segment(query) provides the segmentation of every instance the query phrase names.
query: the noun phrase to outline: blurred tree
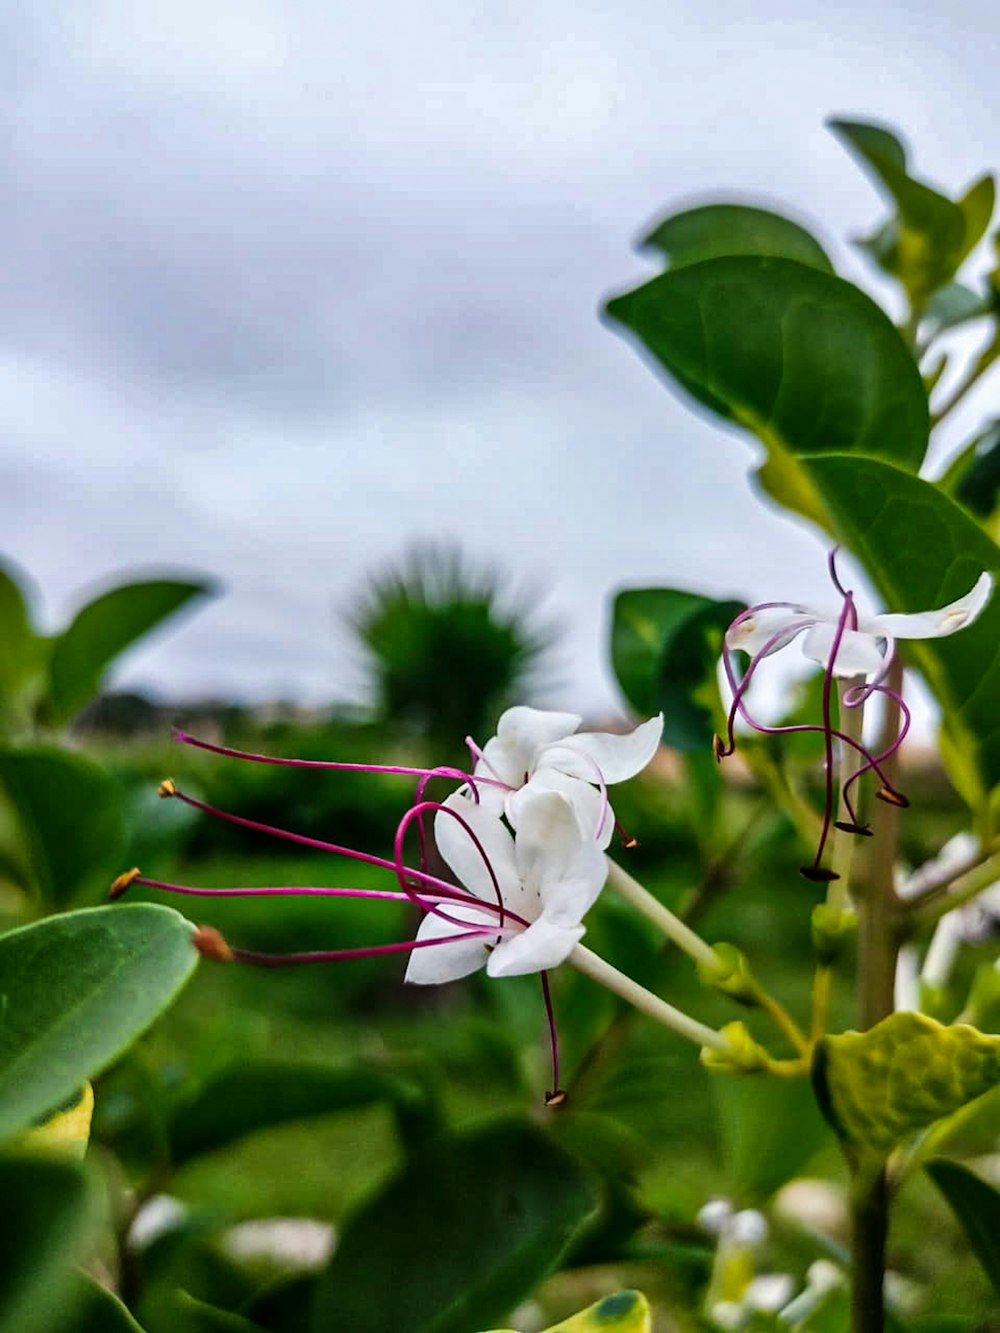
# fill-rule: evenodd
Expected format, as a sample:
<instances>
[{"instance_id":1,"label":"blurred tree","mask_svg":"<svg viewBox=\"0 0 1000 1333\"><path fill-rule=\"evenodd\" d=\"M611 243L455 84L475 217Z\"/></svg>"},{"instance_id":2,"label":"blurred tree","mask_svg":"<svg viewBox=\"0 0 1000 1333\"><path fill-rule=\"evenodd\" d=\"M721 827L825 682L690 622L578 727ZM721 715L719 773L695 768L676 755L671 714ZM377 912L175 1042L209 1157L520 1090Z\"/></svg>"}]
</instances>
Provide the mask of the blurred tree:
<instances>
[{"instance_id":1,"label":"blurred tree","mask_svg":"<svg viewBox=\"0 0 1000 1333\"><path fill-rule=\"evenodd\" d=\"M411 728L443 757L452 755L469 733L482 741L492 732L498 713L512 702L524 700L557 635L556 625L538 622L524 595L512 592L503 574L494 568L471 566L457 547L428 544L415 546L400 562L372 575L346 618L367 652L378 718Z\"/></svg>"}]
</instances>

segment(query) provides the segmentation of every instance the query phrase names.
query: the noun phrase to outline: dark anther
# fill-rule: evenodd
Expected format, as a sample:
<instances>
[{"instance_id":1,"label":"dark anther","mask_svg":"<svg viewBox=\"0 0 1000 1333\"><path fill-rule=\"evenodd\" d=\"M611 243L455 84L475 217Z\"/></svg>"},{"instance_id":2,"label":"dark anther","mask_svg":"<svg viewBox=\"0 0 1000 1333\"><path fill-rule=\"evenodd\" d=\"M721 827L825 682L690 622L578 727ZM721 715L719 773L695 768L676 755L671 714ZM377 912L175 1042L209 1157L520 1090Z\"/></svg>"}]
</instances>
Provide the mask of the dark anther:
<instances>
[{"instance_id":1,"label":"dark anther","mask_svg":"<svg viewBox=\"0 0 1000 1333\"><path fill-rule=\"evenodd\" d=\"M800 874L805 878L813 882L826 883L839 879L840 877L838 873L830 869L814 865L800 867Z\"/></svg>"},{"instance_id":2,"label":"dark anther","mask_svg":"<svg viewBox=\"0 0 1000 1333\"><path fill-rule=\"evenodd\" d=\"M910 803L907 797L901 793L887 786L884 786L875 794L878 799L888 804L901 808L908 808Z\"/></svg>"},{"instance_id":3,"label":"dark anther","mask_svg":"<svg viewBox=\"0 0 1000 1333\"><path fill-rule=\"evenodd\" d=\"M567 1101L568 1095L566 1091L562 1089L557 1089L553 1091L546 1092L544 1101L546 1108L553 1108L564 1105Z\"/></svg>"},{"instance_id":4,"label":"dark anther","mask_svg":"<svg viewBox=\"0 0 1000 1333\"><path fill-rule=\"evenodd\" d=\"M873 832L870 826L846 821L834 821L834 827L840 831L866 837L873 836Z\"/></svg>"},{"instance_id":5,"label":"dark anther","mask_svg":"<svg viewBox=\"0 0 1000 1333\"><path fill-rule=\"evenodd\" d=\"M712 751L717 763L721 763L721 761L726 755L726 746L722 739L718 734L714 734L712 742Z\"/></svg>"}]
</instances>

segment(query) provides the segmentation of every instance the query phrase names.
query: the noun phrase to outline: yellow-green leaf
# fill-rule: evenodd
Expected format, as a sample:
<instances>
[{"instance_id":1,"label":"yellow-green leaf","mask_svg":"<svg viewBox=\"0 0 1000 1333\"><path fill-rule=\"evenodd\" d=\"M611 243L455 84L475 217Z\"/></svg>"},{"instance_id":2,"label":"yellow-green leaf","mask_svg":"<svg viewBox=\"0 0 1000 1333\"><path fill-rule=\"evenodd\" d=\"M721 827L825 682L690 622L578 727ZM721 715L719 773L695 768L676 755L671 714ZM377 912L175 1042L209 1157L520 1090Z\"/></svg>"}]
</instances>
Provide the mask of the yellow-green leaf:
<instances>
[{"instance_id":1,"label":"yellow-green leaf","mask_svg":"<svg viewBox=\"0 0 1000 1333\"><path fill-rule=\"evenodd\" d=\"M16 1149L31 1152L40 1151L56 1155L83 1158L88 1144L94 1103L93 1089L90 1083L85 1082L77 1100L68 1107L55 1113L43 1123L25 1132L16 1143Z\"/></svg>"},{"instance_id":2,"label":"yellow-green leaf","mask_svg":"<svg viewBox=\"0 0 1000 1333\"><path fill-rule=\"evenodd\" d=\"M625 1290L604 1298L595 1304L548 1329L543 1333L651 1333L652 1327L650 1309L644 1296L639 1291ZM515 1330L494 1330L493 1333L515 1333Z\"/></svg>"},{"instance_id":3,"label":"yellow-green leaf","mask_svg":"<svg viewBox=\"0 0 1000 1333\"><path fill-rule=\"evenodd\" d=\"M818 1047L813 1075L818 1098L825 1114L856 1162L884 1160L907 1136L956 1111L1000 1083L1000 1036L985 1034L967 1025L945 1026L921 1014L904 1012L893 1014L865 1033L849 1032L825 1038Z\"/></svg>"}]
</instances>

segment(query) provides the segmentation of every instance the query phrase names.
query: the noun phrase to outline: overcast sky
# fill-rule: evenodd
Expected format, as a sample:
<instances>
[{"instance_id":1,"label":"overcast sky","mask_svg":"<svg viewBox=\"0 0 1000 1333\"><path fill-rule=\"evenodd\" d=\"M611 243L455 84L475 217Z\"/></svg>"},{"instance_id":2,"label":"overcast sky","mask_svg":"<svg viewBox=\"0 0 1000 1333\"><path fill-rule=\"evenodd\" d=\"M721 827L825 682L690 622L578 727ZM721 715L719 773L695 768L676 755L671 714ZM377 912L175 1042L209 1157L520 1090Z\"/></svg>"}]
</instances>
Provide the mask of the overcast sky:
<instances>
[{"instance_id":1,"label":"overcast sky","mask_svg":"<svg viewBox=\"0 0 1000 1333\"><path fill-rule=\"evenodd\" d=\"M605 663L607 597L617 586L663 584L750 598L816 598L824 588L824 549L812 533L764 510L746 481L756 446L693 416L596 312L603 297L652 271L630 246L656 214L690 201L734 196L781 204L814 228L850 276L869 278L842 238L870 229L882 212L874 190L821 124L831 112L881 118L904 129L920 172L953 192L1000 159L997 80L1000 10L979 0L885 0L811 4L798 0L638 0L613 6L566 0L349 4L316 0L46 0L10 9L0 61L3 279L0 306L0 547L37 580L45 623L59 623L86 589L137 568L201 572L221 580L226 594L127 659L117 681L179 697L207 694L316 701L357 693L359 669L336 618L369 571L417 538L448 539L547 592L546 609L566 622L559 703L604 712L617 702ZM972 397L960 426L974 427L986 400Z\"/></svg>"}]
</instances>

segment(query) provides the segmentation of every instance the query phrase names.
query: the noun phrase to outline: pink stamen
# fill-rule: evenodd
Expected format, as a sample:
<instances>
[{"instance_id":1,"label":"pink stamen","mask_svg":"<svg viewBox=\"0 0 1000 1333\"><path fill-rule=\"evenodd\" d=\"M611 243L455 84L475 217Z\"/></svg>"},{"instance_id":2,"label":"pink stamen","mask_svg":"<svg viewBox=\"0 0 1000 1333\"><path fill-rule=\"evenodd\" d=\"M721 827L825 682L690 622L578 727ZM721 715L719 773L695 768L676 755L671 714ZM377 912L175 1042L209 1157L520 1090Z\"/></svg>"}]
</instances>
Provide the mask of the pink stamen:
<instances>
[{"instance_id":1,"label":"pink stamen","mask_svg":"<svg viewBox=\"0 0 1000 1333\"><path fill-rule=\"evenodd\" d=\"M415 900L412 892L364 889L352 887L302 886L278 886L211 888L182 885L137 875L131 883L161 891L193 896L214 897L299 896L342 897L411 903ZM427 903L440 901L468 904L487 912L496 912L494 905L455 890L452 894L426 895ZM421 906L426 896L421 895Z\"/></svg>"},{"instance_id":2,"label":"pink stamen","mask_svg":"<svg viewBox=\"0 0 1000 1333\"><path fill-rule=\"evenodd\" d=\"M440 945L463 940L492 937L496 932L491 928L469 930L461 934L420 940L414 939L375 946L329 951L312 951L284 954L271 954L233 948L231 952L234 960L255 965L276 967L347 961L411 951L415 949Z\"/></svg>"},{"instance_id":3,"label":"pink stamen","mask_svg":"<svg viewBox=\"0 0 1000 1333\"><path fill-rule=\"evenodd\" d=\"M547 970L541 971L540 977L547 1022L549 1030L552 1071L552 1090L546 1094L546 1105L552 1105L565 1100L565 1094L560 1086L560 1066L558 1036Z\"/></svg>"}]
</instances>

